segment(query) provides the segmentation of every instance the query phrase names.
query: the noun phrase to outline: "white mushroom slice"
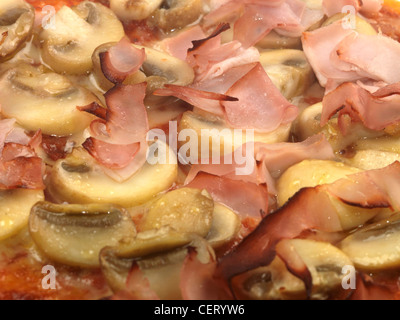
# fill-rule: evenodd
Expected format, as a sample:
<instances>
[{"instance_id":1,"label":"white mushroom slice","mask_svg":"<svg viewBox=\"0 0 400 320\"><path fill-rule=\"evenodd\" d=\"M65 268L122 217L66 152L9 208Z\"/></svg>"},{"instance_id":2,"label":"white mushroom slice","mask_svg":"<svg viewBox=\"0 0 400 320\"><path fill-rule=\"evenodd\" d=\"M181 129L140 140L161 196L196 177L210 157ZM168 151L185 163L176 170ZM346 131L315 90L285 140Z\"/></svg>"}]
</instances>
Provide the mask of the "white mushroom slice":
<instances>
[{"instance_id":1,"label":"white mushroom slice","mask_svg":"<svg viewBox=\"0 0 400 320\"><path fill-rule=\"evenodd\" d=\"M0 3L0 60L6 59L13 55L29 37L31 35L34 22L35 14L34 8L29 4L22 0L2 0Z\"/></svg>"},{"instance_id":2,"label":"white mushroom slice","mask_svg":"<svg viewBox=\"0 0 400 320\"><path fill-rule=\"evenodd\" d=\"M206 238L207 240L213 248L218 248L228 243L232 240L237 236L241 226L241 221L238 215L230 209L222 204L218 203L214 203L214 208L211 228L209 233Z\"/></svg>"},{"instance_id":3,"label":"white mushroom slice","mask_svg":"<svg viewBox=\"0 0 400 320\"><path fill-rule=\"evenodd\" d=\"M299 37L290 37L281 35L274 31L272 31L255 45L260 49L301 49L301 38Z\"/></svg>"},{"instance_id":4,"label":"white mushroom slice","mask_svg":"<svg viewBox=\"0 0 400 320\"><path fill-rule=\"evenodd\" d=\"M339 249L328 243L302 239L294 239L290 240L283 240L282 244L289 246L292 251L299 256L306 266L312 277L312 286L311 299L325 299L330 297L330 295L341 288L344 275L342 272L344 266L353 266L352 261ZM302 299L306 299L307 297L305 286L302 280L292 275L286 268L282 260L277 256L272 263L267 267L258 268L233 279L233 287L237 290L238 298L245 299L271 300Z\"/></svg>"},{"instance_id":5,"label":"white mushroom slice","mask_svg":"<svg viewBox=\"0 0 400 320\"><path fill-rule=\"evenodd\" d=\"M359 33L367 35L377 35L376 31L369 22L362 18L358 15L356 15L355 17L354 15L356 31ZM336 21L341 20L345 23L348 23L348 13L337 13L331 17L326 20L321 26L322 27L328 26L329 25Z\"/></svg>"},{"instance_id":6,"label":"white mushroom slice","mask_svg":"<svg viewBox=\"0 0 400 320\"><path fill-rule=\"evenodd\" d=\"M189 188L182 188L167 193L162 196L151 204L148 212L145 216L140 229L144 231L154 229L158 229L165 226L169 226L179 232L186 233L194 233L204 237L209 233L212 224L213 218L214 202L209 194L206 190L202 190Z\"/></svg>"},{"instance_id":7,"label":"white mushroom slice","mask_svg":"<svg viewBox=\"0 0 400 320\"><path fill-rule=\"evenodd\" d=\"M134 224L129 215L126 211L113 205L98 204L84 205L58 205L46 202L39 202L32 209L29 221L29 229L33 240L45 255L54 260L61 263L74 266L87 267L99 267L99 253L102 248L132 241L136 234L136 230Z\"/></svg>"},{"instance_id":8,"label":"white mushroom slice","mask_svg":"<svg viewBox=\"0 0 400 320\"><path fill-rule=\"evenodd\" d=\"M182 28L198 20L203 12L203 0L164 0L161 5L153 14L152 21L153 19L154 24L166 32L174 31L174 30Z\"/></svg>"},{"instance_id":9,"label":"white mushroom slice","mask_svg":"<svg viewBox=\"0 0 400 320\"><path fill-rule=\"evenodd\" d=\"M299 190L306 187L314 187L319 185L332 183L349 175L361 172L361 169L349 166L339 162L323 160L304 160L285 171L277 182L278 196L278 205L282 206ZM352 229L368 221L379 214L387 211L387 209L375 208L371 209L348 205L333 197L330 197L331 201L337 212L343 229L348 230Z\"/></svg>"},{"instance_id":10,"label":"white mushroom slice","mask_svg":"<svg viewBox=\"0 0 400 320\"><path fill-rule=\"evenodd\" d=\"M141 240L137 243L134 242L142 235L139 233L137 238L131 245L104 248L100 254L100 258L101 268L107 282L114 292L125 290L129 291L129 287L126 286L128 276L134 262L136 262L144 276L149 282L151 288L157 295L161 299L182 299L180 287L180 279L182 267L188 251L187 246L196 248L199 260L204 263L215 259L215 253L206 240L195 235L179 233L168 227L157 230L143 232L151 235L145 240Z\"/></svg>"},{"instance_id":11,"label":"white mushroom slice","mask_svg":"<svg viewBox=\"0 0 400 320\"><path fill-rule=\"evenodd\" d=\"M103 249L100 254L100 262L103 273L113 291L123 290L125 287L126 279L129 273L133 260L151 258L155 256L164 256L175 250L183 247L189 244L193 239L193 235L180 233L169 227L164 227L157 230L151 230L139 233L135 239L129 243L115 247L108 247ZM169 261L164 259L164 264Z\"/></svg>"},{"instance_id":12,"label":"white mushroom slice","mask_svg":"<svg viewBox=\"0 0 400 320\"><path fill-rule=\"evenodd\" d=\"M146 58L141 68L141 70L129 76L125 79L124 84L134 84L142 82L147 82L148 87L147 92L152 92L158 88L162 88L165 83L183 86L191 84L194 79L194 72L187 62L160 51L147 47L131 44L138 49L145 49ZM117 43L108 43L100 46L93 52L92 59L94 68L94 72L99 84L103 89L108 90L114 85L105 78L101 68L99 54L108 50Z\"/></svg>"},{"instance_id":13,"label":"white mushroom slice","mask_svg":"<svg viewBox=\"0 0 400 320\"><path fill-rule=\"evenodd\" d=\"M75 149L74 152L65 159L57 161L52 169L48 188L50 193L57 199L74 203L114 203L126 207L139 206L150 200L158 194L170 188L177 176L177 163L169 163L163 164L159 163L152 165L146 162L141 169L130 178L123 182L117 182L105 174L102 169L95 164L93 159L86 151L79 149Z\"/></svg>"},{"instance_id":14,"label":"white mushroom slice","mask_svg":"<svg viewBox=\"0 0 400 320\"><path fill-rule=\"evenodd\" d=\"M42 53L43 61L47 64L54 70L59 73L82 74L88 71L92 68L92 64L91 57L94 50L100 45L108 42L119 41L125 34L122 24L110 9L98 3L85 1L76 6L71 8L64 6L58 11L55 17L55 28L50 28L41 32L39 38L42 48Z\"/></svg>"},{"instance_id":15,"label":"white mushroom slice","mask_svg":"<svg viewBox=\"0 0 400 320\"><path fill-rule=\"evenodd\" d=\"M303 93L310 85L314 80L314 73L303 51L297 50L286 49L284 50L275 50L262 52L260 56L260 61L263 67L274 84L287 99L290 99Z\"/></svg>"},{"instance_id":16,"label":"white mushroom slice","mask_svg":"<svg viewBox=\"0 0 400 320\"><path fill-rule=\"evenodd\" d=\"M281 206L286 203L289 198L290 198L301 189L307 187L314 187L318 185L333 183L334 182L349 175L361 172L361 170L357 168L348 166L342 163L328 160L305 160L292 166L283 173L277 183L278 195L278 204Z\"/></svg>"},{"instance_id":17,"label":"white mushroom slice","mask_svg":"<svg viewBox=\"0 0 400 320\"><path fill-rule=\"evenodd\" d=\"M250 141L261 142L270 144L280 142L284 142L289 139L290 129L290 124L282 125L274 131L269 133L261 133L255 132L253 137L246 135L246 130L234 130L229 127L228 126L223 119L207 114L202 115L190 111L183 113L179 126L178 131L181 132L184 130L188 132L194 132L198 138L198 153L199 157L206 158L216 154L229 154L245 143ZM209 141L209 149L202 146L203 141ZM183 144L187 141L179 141Z\"/></svg>"},{"instance_id":18,"label":"white mushroom slice","mask_svg":"<svg viewBox=\"0 0 400 320\"><path fill-rule=\"evenodd\" d=\"M391 164L396 161L400 161L400 153L389 152L374 150L360 150L355 153L354 157L349 158L347 157L343 157L343 162L351 166L359 168L365 170L371 170L383 168Z\"/></svg>"},{"instance_id":19,"label":"white mushroom slice","mask_svg":"<svg viewBox=\"0 0 400 320\"><path fill-rule=\"evenodd\" d=\"M91 92L84 88L76 86L66 77L52 72L48 72L42 67L35 67L23 64L5 73L0 79L0 102L3 115L10 118L15 118L21 126L30 131L35 131L41 129L44 134L65 136L83 131L90 123L94 117L78 110L76 106L84 106L98 100Z\"/></svg>"},{"instance_id":20,"label":"white mushroom slice","mask_svg":"<svg viewBox=\"0 0 400 320\"><path fill-rule=\"evenodd\" d=\"M308 107L303 110L294 122L292 130L297 139L302 141L315 134L323 132L332 146L335 152L345 153L347 148L354 148L357 143L365 143L362 141L378 138L385 134L383 131L376 131L367 129L360 123L353 123L348 131L349 133L345 135L341 133L338 124L337 118L333 118L322 128L320 124L321 116L323 106L321 102Z\"/></svg>"},{"instance_id":21,"label":"white mushroom slice","mask_svg":"<svg viewBox=\"0 0 400 320\"><path fill-rule=\"evenodd\" d=\"M44 194L42 190L14 189L16 190L10 190L0 191L0 241L10 237L18 233L22 229L27 226L30 212L32 207L36 202L44 200Z\"/></svg>"},{"instance_id":22,"label":"white mushroom slice","mask_svg":"<svg viewBox=\"0 0 400 320\"><path fill-rule=\"evenodd\" d=\"M391 269L400 267L400 252L399 248L400 238L400 217L398 213L396 215L360 229L349 236L340 243L340 247L349 257L354 263L357 268L370 271Z\"/></svg>"},{"instance_id":23,"label":"white mushroom slice","mask_svg":"<svg viewBox=\"0 0 400 320\"><path fill-rule=\"evenodd\" d=\"M113 11L120 19L125 21L138 20L142 20L148 18L155 10L159 8L164 0L110 0L110 7Z\"/></svg>"}]
</instances>

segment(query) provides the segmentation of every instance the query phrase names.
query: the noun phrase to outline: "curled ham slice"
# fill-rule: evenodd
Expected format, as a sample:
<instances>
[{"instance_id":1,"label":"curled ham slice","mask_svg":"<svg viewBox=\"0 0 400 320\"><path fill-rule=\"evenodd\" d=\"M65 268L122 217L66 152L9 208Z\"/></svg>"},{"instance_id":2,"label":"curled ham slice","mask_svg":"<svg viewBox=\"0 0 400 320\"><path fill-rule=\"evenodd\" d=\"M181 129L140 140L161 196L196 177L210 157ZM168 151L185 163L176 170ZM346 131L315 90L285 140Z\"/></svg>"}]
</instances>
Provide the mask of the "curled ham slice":
<instances>
[{"instance_id":1,"label":"curled ham slice","mask_svg":"<svg viewBox=\"0 0 400 320\"><path fill-rule=\"evenodd\" d=\"M400 43L383 35L368 35L360 34L353 30L343 28L341 21L338 21L330 25L311 32L304 33L302 39L304 51L321 85L325 87L330 83L329 87L329 91L333 89L338 85L345 82L368 79L392 84L400 81L400 68L392 63L400 58Z\"/></svg>"},{"instance_id":2,"label":"curled ham slice","mask_svg":"<svg viewBox=\"0 0 400 320\"><path fill-rule=\"evenodd\" d=\"M347 129L344 116L347 115L355 122L362 122L365 127L374 130L381 130L390 125L400 121L400 85L398 83L384 87L373 93L353 83L344 83L336 89L325 96L323 100L323 108L321 118L321 125L325 125L332 116L338 113L340 130L345 133Z\"/></svg>"},{"instance_id":3,"label":"curled ham slice","mask_svg":"<svg viewBox=\"0 0 400 320\"><path fill-rule=\"evenodd\" d=\"M234 180L224 177L220 177L210 174L200 173L186 186L192 188L205 189L209 192L215 201L222 203L244 217L251 217L259 220L263 214L268 211L268 193L265 186L243 181Z\"/></svg>"},{"instance_id":4,"label":"curled ham slice","mask_svg":"<svg viewBox=\"0 0 400 320\"><path fill-rule=\"evenodd\" d=\"M41 132L39 131L31 138L21 128L15 127L15 119L5 119L0 121L0 189L14 189L18 188L35 189L41 190L45 188L43 181L44 165L41 158L37 157L34 148L40 144L41 138Z\"/></svg>"},{"instance_id":5,"label":"curled ham slice","mask_svg":"<svg viewBox=\"0 0 400 320\"><path fill-rule=\"evenodd\" d=\"M235 128L245 129L250 128L263 132L270 132L275 130L282 124L286 124L294 120L298 114L298 108L288 102L274 85L259 62L254 68L231 87L226 93L229 96L235 97L240 100L236 102L223 102L222 104L225 109L227 121Z\"/></svg>"},{"instance_id":6,"label":"curled ham slice","mask_svg":"<svg viewBox=\"0 0 400 320\"><path fill-rule=\"evenodd\" d=\"M385 168L351 175L330 185L322 185L312 188L303 188L284 206L273 213L266 216L252 233L248 236L230 253L221 259L217 268L216 276L228 279L240 273L270 264L276 255L276 246L281 240L296 238L306 231L314 229L319 231L332 233L342 231L340 221L336 210L329 197L334 196L345 203L357 206L365 207L365 203L368 203L368 207L391 207L397 210L399 201L396 193L400 186L398 177L400 173L400 163L397 162ZM373 191L368 190L368 186L377 184L380 189L380 196L376 197ZM349 183L346 196L342 188L344 183Z\"/></svg>"},{"instance_id":7,"label":"curled ham slice","mask_svg":"<svg viewBox=\"0 0 400 320\"><path fill-rule=\"evenodd\" d=\"M368 275L358 271L356 279L356 289L351 296L349 300L399 300L400 298L398 284L398 280L396 277L389 283L382 283L374 279Z\"/></svg>"},{"instance_id":8,"label":"curled ham slice","mask_svg":"<svg viewBox=\"0 0 400 320\"><path fill-rule=\"evenodd\" d=\"M121 182L131 177L145 162L147 149L146 137L148 130L148 122L146 109L143 102L146 90L146 83L132 85L117 85L105 94L107 109L103 108L97 104L93 104L82 107L78 107L79 110L91 113L99 117L99 119L94 120L90 127L92 136L83 143L83 147L104 167L104 172L116 180Z\"/></svg>"},{"instance_id":9,"label":"curled ham slice","mask_svg":"<svg viewBox=\"0 0 400 320\"><path fill-rule=\"evenodd\" d=\"M254 48L244 48L239 41L232 41L221 45L221 33L229 28L229 24L221 24L216 29L209 37L199 40L193 42L193 48L188 51L187 61L194 70L196 75L195 82L205 81L222 75L229 69L258 61L260 56L258 50Z\"/></svg>"},{"instance_id":10,"label":"curled ham slice","mask_svg":"<svg viewBox=\"0 0 400 320\"><path fill-rule=\"evenodd\" d=\"M107 79L113 83L122 83L126 78L128 76L134 73L139 70L146 58L145 49L139 49L133 46L128 38L124 37L114 46L113 46L107 51L99 54L101 67L103 73Z\"/></svg>"},{"instance_id":11,"label":"curled ham slice","mask_svg":"<svg viewBox=\"0 0 400 320\"><path fill-rule=\"evenodd\" d=\"M176 57L182 60L186 60L188 50L192 49L194 41L206 38L206 34L205 34L200 26L196 25L196 26L190 28L178 34L168 38L164 40L160 43L160 47L171 55Z\"/></svg>"}]
</instances>

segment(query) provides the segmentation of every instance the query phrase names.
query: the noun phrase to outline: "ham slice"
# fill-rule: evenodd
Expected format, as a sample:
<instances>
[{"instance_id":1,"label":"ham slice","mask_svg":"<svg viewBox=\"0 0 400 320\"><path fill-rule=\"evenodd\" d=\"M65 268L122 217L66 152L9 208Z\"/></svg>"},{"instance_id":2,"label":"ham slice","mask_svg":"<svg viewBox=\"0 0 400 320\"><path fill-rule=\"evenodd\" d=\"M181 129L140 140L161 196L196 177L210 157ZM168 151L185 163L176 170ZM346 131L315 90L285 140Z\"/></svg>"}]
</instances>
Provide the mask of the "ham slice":
<instances>
[{"instance_id":1,"label":"ham slice","mask_svg":"<svg viewBox=\"0 0 400 320\"><path fill-rule=\"evenodd\" d=\"M93 104L83 107L78 107L78 109L101 117L93 121L90 127L92 136L83 143L83 147L103 166L106 173L116 180L121 182L131 177L145 162L147 149L146 136L149 129L146 109L143 102L146 90L146 83L142 83L134 85L117 85L105 94L107 109L103 110L99 105Z\"/></svg>"},{"instance_id":2,"label":"ham slice","mask_svg":"<svg viewBox=\"0 0 400 320\"><path fill-rule=\"evenodd\" d=\"M321 85L326 88L329 84L329 92L342 83L360 80L366 80L381 81L388 84L392 84L400 81L400 69L397 65L392 63L400 58L400 43L383 35L368 35L360 34L353 30L344 28L340 20L328 26L309 32L304 33L302 39L304 51Z\"/></svg>"},{"instance_id":3,"label":"ham slice","mask_svg":"<svg viewBox=\"0 0 400 320\"><path fill-rule=\"evenodd\" d=\"M139 49L133 46L128 38L124 37L114 46L113 46L107 51L99 54L101 67L103 73L106 78L113 83L122 83L126 78L128 76L134 73L139 70L146 58L145 49Z\"/></svg>"},{"instance_id":4,"label":"ham slice","mask_svg":"<svg viewBox=\"0 0 400 320\"><path fill-rule=\"evenodd\" d=\"M15 126L15 119L5 119L0 121L0 150L1 154L0 159L0 190L21 188L41 190L45 188L43 181L44 165L41 158L37 157L34 148L40 144L41 138L41 131L36 132L32 138L27 135L24 130Z\"/></svg>"},{"instance_id":5,"label":"ham slice","mask_svg":"<svg viewBox=\"0 0 400 320\"><path fill-rule=\"evenodd\" d=\"M355 206L373 208L389 207L398 210L399 200L398 193L399 187L400 163L397 162L385 168L358 173L337 181L330 185L322 185L312 188L301 189L288 203L273 213L266 216L252 233L248 236L231 252L221 259L217 268L216 276L228 279L240 273L262 266L269 265L277 254L276 247L282 239L290 239L298 237L306 231L315 229L319 231L333 233L342 231L340 221L335 207L330 200L330 196L334 196L344 203ZM374 189L369 189L375 185Z\"/></svg>"},{"instance_id":6,"label":"ham slice","mask_svg":"<svg viewBox=\"0 0 400 320\"><path fill-rule=\"evenodd\" d=\"M287 101L273 84L260 63L257 63L254 68L231 87L226 93L229 96L235 97L240 100L236 102L223 102L222 104L225 109L226 115L226 119L231 126L235 128L246 129L250 128L262 132L270 132L276 130L280 125L289 123L297 117L298 113L298 108Z\"/></svg>"},{"instance_id":7,"label":"ham slice","mask_svg":"<svg viewBox=\"0 0 400 320\"><path fill-rule=\"evenodd\" d=\"M372 130L381 130L392 124L396 123L400 121L400 84L398 83L384 87L373 93L353 83L344 83L336 89L325 96L323 100L323 109L321 117L321 125L325 125L332 116L338 113L340 130L345 133L347 128L344 116L347 115L355 122L362 122L364 126Z\"/></svg>"}]
</instances>

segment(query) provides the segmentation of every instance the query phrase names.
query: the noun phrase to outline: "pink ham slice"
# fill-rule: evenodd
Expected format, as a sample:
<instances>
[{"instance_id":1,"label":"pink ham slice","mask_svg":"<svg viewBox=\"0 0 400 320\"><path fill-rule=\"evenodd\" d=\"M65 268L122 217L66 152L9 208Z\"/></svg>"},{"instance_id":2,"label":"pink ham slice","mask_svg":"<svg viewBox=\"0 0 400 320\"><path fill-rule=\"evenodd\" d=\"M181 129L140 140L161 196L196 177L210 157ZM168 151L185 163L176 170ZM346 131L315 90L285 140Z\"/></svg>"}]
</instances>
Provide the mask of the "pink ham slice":
<instances>
[{"instance_id":1,"label":"pink ham slice","mask_svg":"<svg viewBox=\"0 0 400 320\"><path fill-rule=\"evenodd\" d=\"M121 182L131 177L145 162L147 149L146 137L148 130L148 122L146 109L143 102L146 90L146 84L143 83L135 85L117 85L105 94L105 98L108 108L104 111L99 105L93 104L83 107L78 107L78 109L101 117L93 121L90 128L92 136L85 141L83 145L86 150L104 167L106 173L116 180Z\"/></svg>"},{"instance_id":2,"label":"pink ham slice","mask_svg":"<svg viewBox=\"0 0 400 320\"><path fill-rule=\"evenodd\" d=\"M280 125L289 123L297 117L298 113L298 108L287 101L273 84L260 63L257 63L254 68L231 87L226 93L229 96L235 97L240 100L236 102L223 102L222 104L225 109L227 122L234 128L247 129L251 128L261 132L270 132L276 130Z\"/></svg>"},{"instance_id":3,"label":"pink ham slice","mask_svg":"<svg viewBox=\"0 0 400 320\"><path fill-rule=\"evenodd\" d=\"M103 73L107 79L113 83L122 83L126 78L128 76L134 73L139 70L146 58L145 49L139 49L133 46L128 38L124 36L121 41L107 51L99 54L101 66Z\"/></svg>"},{"instance_id":4,"label":"pink ham slice","mask_svg":"<svg viewBox=\"0 0 400 320\"><path fill-rule=\"evenodd\" d=\"M362 122L365 127L374 130L381 130L392 124L396 123L400 121L400 84L398 83L384 87L373 93L366 90L353 83L344 83L336 89L325 96L323 100L323 109L321 117L321 125L325 125L332 116L338 113L339 121L339 125L342 131L346 133L346 124L344 121L344 115L350 116L351 120L355 122Z\"/></svg>"}]
</instances>

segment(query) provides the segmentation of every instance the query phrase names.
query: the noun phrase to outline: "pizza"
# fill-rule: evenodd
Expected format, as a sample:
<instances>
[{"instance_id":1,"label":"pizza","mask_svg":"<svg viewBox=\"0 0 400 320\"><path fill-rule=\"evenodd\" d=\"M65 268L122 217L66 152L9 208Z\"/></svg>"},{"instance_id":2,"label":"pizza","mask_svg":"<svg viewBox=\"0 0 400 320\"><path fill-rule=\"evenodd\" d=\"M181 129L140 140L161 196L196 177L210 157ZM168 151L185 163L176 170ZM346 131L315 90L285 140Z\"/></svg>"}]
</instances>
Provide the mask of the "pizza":
<instances>
[{"instance_id":1,"label":"pizza","mask_svg":"<svg viewBox=\"0 0 400 320\"><path fill-rule=\"evenodd\" d=\"M0 11L0 300L182 300L399 299L400 253L400 143L400 4L394 0L227 0L1 0Z\"/></svg>"}]
</instances>

